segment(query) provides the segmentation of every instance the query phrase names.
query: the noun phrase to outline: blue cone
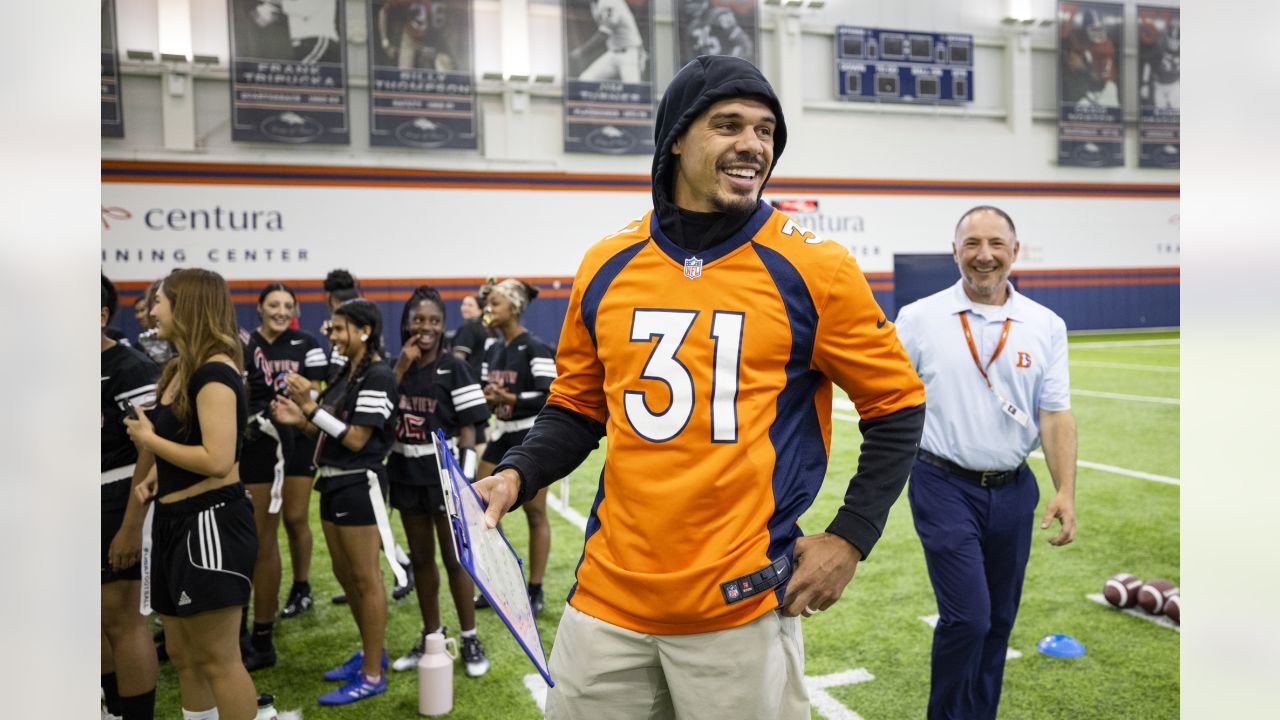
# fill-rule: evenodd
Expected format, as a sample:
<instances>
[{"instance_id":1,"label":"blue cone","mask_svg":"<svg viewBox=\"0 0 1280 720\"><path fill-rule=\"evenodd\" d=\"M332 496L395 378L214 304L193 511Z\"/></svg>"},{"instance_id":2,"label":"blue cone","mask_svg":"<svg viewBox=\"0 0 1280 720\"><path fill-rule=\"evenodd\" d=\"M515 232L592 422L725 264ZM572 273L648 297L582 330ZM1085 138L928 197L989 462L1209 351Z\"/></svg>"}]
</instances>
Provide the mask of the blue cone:
<instances>
[{"instance_id":1,"label":"blue cone","mask_svg":"<svg viewBox=\"0 0 1280 720\"><path fill-rule=\"evenodd\" d=\"M1083 656L1086 651L1084 646L1073 637L1063 634L1053 634L1045 637L1037 643L1037 650L1051 657L1072 658Z\"/></svg>"}]
</instances>

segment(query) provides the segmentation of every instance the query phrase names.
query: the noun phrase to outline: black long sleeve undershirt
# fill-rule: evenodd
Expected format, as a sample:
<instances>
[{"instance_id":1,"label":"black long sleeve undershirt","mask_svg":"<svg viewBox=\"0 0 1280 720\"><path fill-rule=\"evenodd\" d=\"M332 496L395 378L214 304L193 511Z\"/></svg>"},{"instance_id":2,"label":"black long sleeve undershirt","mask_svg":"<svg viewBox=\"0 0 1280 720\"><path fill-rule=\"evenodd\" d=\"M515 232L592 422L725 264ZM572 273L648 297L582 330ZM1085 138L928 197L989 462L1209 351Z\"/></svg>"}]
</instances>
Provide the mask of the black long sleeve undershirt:
<instances>
[{"instance_id":1,"label":"black long sleeve undershirt","mask_svg":"<svg viewBox=\"0 0 1280 720\"><path fill-rule=\"evenodd\" d=\"M493 472L508 468L514 468L521 476L520 496L511 510L532 499L540 489L549 485L576 469L599 444L599 440L605 436L605 426L591 418L558 405L547 404L542 410L522 443L507 452Z\"/></svg>"},{"instance_id":2,"label":"black long sleeve undershirt","mask_svg":"<svg viewBox=\"0 0 1280 720\"><path fill-rule=\"evenodd\" d=\"M873 419L859 421L859 427L863 436L856 474L850 480L843 504L826 531L839 536L857 548L865 560L881 535L889 512L904 487L917 452L925 421L925 404Z\"/></svg>"}]
</instances>

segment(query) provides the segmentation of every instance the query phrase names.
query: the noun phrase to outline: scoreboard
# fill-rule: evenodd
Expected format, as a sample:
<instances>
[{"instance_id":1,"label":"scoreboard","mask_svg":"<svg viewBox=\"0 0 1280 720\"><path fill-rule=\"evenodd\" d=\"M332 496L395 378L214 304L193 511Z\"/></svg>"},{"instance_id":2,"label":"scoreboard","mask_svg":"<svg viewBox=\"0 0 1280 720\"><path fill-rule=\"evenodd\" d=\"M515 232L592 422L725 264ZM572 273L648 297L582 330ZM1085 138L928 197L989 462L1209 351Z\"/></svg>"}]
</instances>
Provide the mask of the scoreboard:
<instances>
[{"instance_id":1,"label":"scoreboard","mask_svg":"<svg viewBox=\"0 0 1280 720\"><path fill-rule=\"evenodd\" d=\"M843 26L836 26L835 57L837 84L837 97L843 100L936 103L960 103L973 101L973 36L968 34L938 33Z\"/></svg>"}]
</instances>

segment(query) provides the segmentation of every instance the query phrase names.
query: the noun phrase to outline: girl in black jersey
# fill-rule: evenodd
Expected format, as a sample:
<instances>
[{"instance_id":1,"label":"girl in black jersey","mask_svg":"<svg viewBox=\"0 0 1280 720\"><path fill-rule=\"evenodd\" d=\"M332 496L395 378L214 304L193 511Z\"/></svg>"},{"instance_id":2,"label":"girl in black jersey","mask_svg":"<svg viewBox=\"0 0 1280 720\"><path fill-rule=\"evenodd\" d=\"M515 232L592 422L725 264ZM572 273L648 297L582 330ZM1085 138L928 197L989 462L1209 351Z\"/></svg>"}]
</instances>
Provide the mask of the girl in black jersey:
<instances>
[{"instance_id":1,"label":"girl in black jersey","mask_svg":"<svg viewBox=\"0 0 1280 720\"><path fill-rule=\"evenodd\" d=\"M132 487L147 469L137 467L138 453L124 426L125 408L153 403L159 368L140 351L109 338L105 331L117 308L118 296L114 285L102 275L101 336L101 575L102 685L107 711L126 720L151 720L154 715L157 657L144 616L138 612L141 586L138 564L144 508L133 496Z\"/></svg>"},{"instance_id":2,"label":"girl in black jersey","mask_svg":"<svg viewBox=\"0 0 1280 720\"><path fill-rule=\"evenodd\" d=\"M489 476L508 449L520 445L546 401L551 384L556 376L554 355L542 341L530 334L520 322L521 316L538 293L537 287L515 279L507 279L493 286L488 296L485 310L491 325L502 333L503 342L494 344L488 353L482 378L484 396L493 410L493 420L489 429L489 439L475 477L482 478ZM534 499L523 506L529 526L530 544L529 592L534 611L540 613L543 607L542 579L548 562L551 538L546 512L547 488L543 488ZM477 600L477 607L488 606L482 597Z\"/></svg>"},{"instance_id":3,"label":"girl in black jersey","mask_svg":"<svg viewBox=\"0 0 1280 720\"><path fill-rule=\"evenodd\" d=\"M295 429L272 422L268 412L271 400L279 393L287 390L286 378L291 374L298 374L317 387L325 372L328 358L313 337L290 327L296 307L296 298L291 289L280 283L272 283L261 291L257 307L261 322L248 336L244 356L248 382L250 417L242 454L241 475L252 499L259 544L254 580L254 624L251 645L245 664L250 671L273 666L277 659L272 636L281 577L281 561L277 537L282 509L285 505L286 473L295 450ZM310 492L310 477L303 477L302 493ZM305 494L301 503L303 513L307 512Z\"/></svg>"},{"instance_id":4,"label":"girl in black jersey","mask_svg":"<svg viewBox=\"0 0 1280 720\"><path fill-rule=\"evenodd\" d=\"M395 671L413 670L424 653L426 633L443 631L438 598L439 578L435 561L437 536L461 630L460 652L467 675L475 678L488 672L489 663L476 632L473 582L452 551L451 532L435 458L434 432L441 429L454 448L460 464L469 475L475 475L475 425L488 418L488 408L481 388L465 362L444 349L445 305L436 289L421 285L404 305L401 321L402 353L394 367L398 386L397 441L388 462L392 507L399 509L409 546L424 629L415 646L392 665Z\"/></svg>"},{"instance_id":5,"label":"girl in black jersey","mask_svg":"<svg viewBox=\"0 0 1280 720\"><path fill-rule=\"evenodd\" d=\"M160 339L172 342L179 353L165 367L158 383L159 401L153 410L124 420L148 475L135 488L139 501L152 502L143 529L142 566L143 578L142 601L144 615L154 609L163 619L168 654L178 674L185 719L251 720L257 712L255 687L241 660L238 639L241 609L249 599L257 546L252 507L238 473L240 442L248 418L241 364L242 354L230 293L222 276L203 269L184 269L164 279L152 311Z\"/></svg>"},{"instance_id":6,"label":"girl in black jersey","mask_svg":"<svg viewBox=\"0 0 1280 720\"><path fill-rule=\"evenodd\" d=\"M380 546L390 552L393 545L383 495L384 462L394 440L394 411L398 398L394 373L381 359L381 315L374 302L355 298L335 308L329 332L332 346L348 358L347 369L315 400L310 396L311 384L293 375L288 378L289 396L274 399L271 410L276 419L319 437L316 462L319 467L320 515L336 578L344 589L361 635L362 648L340 666L325 673L325 679L345 682L340 688L319 698L322 705L341 705L386 692L384 639L387 605L378 558ZM403 570L392 560L392 569L399 582L404 583Z\"/></svg>"}]
</instances>

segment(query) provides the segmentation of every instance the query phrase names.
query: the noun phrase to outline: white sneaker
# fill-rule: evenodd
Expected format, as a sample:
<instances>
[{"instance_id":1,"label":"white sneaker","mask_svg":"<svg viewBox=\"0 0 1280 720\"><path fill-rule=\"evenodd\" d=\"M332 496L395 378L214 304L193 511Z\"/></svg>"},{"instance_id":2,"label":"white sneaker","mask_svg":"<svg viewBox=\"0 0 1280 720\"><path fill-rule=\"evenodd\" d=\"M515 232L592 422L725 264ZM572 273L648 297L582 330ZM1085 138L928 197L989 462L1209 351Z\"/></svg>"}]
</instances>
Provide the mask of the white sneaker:
<instances>
[{"instance_id":1,"label":"white sneaker","mask_svg":"<svg viewBox=\"0 0 1280 720\"><path fill-rule=\"evenodd\" d=\"M468 677L480 677L487 673L490 667L490 662L487 657L480 641L476 636L461 638L460 649L460 654L464 662L464 668Z\"/></svg>"},{"instance_id":2,"label":"white sneaker","mask_svg":"<svg viewBox=\"0 0 1280 720\"><path fill-rule=\"evenodd\" d=\"M425 637L428 632L424 629L420 635L417 643L406 653L392 663L392 670L399 672L403 672L416 669L418 663L425 652Z\"/></svg>"}]
</instances>

